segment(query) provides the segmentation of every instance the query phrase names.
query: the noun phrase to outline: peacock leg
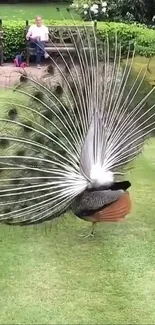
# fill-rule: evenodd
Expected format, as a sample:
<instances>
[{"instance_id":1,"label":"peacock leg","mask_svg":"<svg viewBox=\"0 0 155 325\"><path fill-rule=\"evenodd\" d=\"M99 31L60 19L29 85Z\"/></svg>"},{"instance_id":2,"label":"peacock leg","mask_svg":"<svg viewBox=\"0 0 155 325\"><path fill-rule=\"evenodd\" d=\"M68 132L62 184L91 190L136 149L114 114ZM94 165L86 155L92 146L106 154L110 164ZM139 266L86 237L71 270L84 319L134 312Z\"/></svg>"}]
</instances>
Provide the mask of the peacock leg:
<instances>
[{"instance_id":1,"label":"peacock leg","mask_svg":"<svg viewBox=\"0 0 155 325\"><path fill-rule=\"evenodd\" d=\"M87 234L89 235L85 236L85 238L94 237L94 233L96 226L97 222L93 222L92 224L91 231Z\"/></svg>"}]
</instances>

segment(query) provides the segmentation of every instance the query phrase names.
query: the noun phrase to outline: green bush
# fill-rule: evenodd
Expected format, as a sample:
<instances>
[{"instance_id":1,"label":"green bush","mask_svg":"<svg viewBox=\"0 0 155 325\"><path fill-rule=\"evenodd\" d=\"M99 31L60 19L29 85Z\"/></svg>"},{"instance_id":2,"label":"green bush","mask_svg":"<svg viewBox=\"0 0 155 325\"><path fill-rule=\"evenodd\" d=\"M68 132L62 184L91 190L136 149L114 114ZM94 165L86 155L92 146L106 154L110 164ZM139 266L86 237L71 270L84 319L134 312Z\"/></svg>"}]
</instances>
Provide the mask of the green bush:
<instances>
[{"instance_id":1,"label":"green bush","mask_svg":"<svg viewBox=\"0 0 155 325\"><path fill-rule=\"evenodd\" d=\"M24 48L25 46L25 38L24 34L25 22L8 22L3 25L4 32L4 59L10 59L14 58L15 55L20 53L20 50Z\"/></svg>"},{"instance_id":2,"label":"green bush","mask_svg":"<svg viewBox=\"0 0 155 325\"><path fill-rule=\"evenodd\" d=\"M148 57L155 55L155 30L147 28L145 25L129 24L112 22L110 23L99 22L101 23L98 23L98 32L101 38L104 38L105 33L107 33L114 36L117 32L117 37L120 42L121 40L122 48L122 53L126 52L129 46L129 42L131 48L135 46L136 52L137 54Z\"/></svg>"},{"instance_id":3,"label":"green bush","mask_svg":"<svg viewBox=\"0 0 155 325\"><path fill-rule=\"evenodd\" d=\"M122 53L126 53L129 44L134 45L136 41L136 53L145 56L151 56L155 55L155 30L150 29L143 25L130 24L111 22L99 22L97 26L97 32L100 39L104 40L106 34L108 33L113 39L117 31L118 40L121 40L122 48ZM18 53L20 53L20 51L25 45L24 35L25 23L24 21L14 22L8 21L10 22L4 22L3 26L4 32L4 53L5 59L11 59ZM66 25L73 25L74 23L78 25L85 24L81 21L74 22L69 20L67 21L45 21L46 24L51 25L59 25L57 26Z\"/></svg>"}]
</instances>

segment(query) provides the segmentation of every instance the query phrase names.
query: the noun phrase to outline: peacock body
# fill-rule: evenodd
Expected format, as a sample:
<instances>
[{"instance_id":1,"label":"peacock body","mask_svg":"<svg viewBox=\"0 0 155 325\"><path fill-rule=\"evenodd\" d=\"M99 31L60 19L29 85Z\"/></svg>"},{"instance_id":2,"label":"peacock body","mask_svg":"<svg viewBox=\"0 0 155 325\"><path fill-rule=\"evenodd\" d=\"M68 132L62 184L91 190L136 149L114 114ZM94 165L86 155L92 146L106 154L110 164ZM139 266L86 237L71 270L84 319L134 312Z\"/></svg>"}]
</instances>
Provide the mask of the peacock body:
<instances>
[{"instance_id":1,"label":"peacock body","mask_svg":"<svg viewBox=\"0 0 155 325\"><path fill-rule=\"evenodd\" d=\"M25 72L21 74L19 85L14 90L14 94L7 100L2 100L3 110L0 120L0 222L13 225L29 225L44 222L61 216L67 211L72 210L77 217L93 222L122 220L131 210L131 199L127 190L131 186L130 182L124 180L125 174L134 160L142 151L145 142L155 128L155 121L154 104L148 107L147 100L152 94L153 89L139 97L145 76L145 72L140 71L133 81L131 78L134 55L130 58L129 52L123 67L121 59L121 47L116 38L114 52L110 47L109 37L105 37L105 43L99 43L92 24L92 34L88 33L87 28L83 26L86 37L87 51L80 30L75 26L81 42L80 48L75 44L76 52L74 56L68 51L67 59L63 54L59 53L59 62L51 56L51 62L45 74L39 79L33 77ZM71 30L67 26L70 37L74 39Z\"/></svg>"}]
</instances>

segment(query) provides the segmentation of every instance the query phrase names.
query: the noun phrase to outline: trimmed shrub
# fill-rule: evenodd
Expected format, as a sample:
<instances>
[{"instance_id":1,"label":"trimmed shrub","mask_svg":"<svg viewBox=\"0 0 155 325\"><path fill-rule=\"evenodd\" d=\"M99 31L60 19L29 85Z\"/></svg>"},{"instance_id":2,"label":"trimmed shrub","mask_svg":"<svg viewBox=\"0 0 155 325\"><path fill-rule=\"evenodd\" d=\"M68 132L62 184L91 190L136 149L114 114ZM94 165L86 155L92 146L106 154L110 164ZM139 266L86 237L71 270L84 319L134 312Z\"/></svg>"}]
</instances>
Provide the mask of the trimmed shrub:
<instances>
[{"instance_id":1,"label":"trimmed shrub","mask_svg":"<svg viewBox=\"0 0 155 325\"><path fill-rule=\"evenodd\" d=\"M117 38L121 41L122 49L122 54L126 52L130 43L132 48L136 41L136 48L137 54L139 54L147 57L155 55L155 30L147 28L145 25L127 24L123 23L109 22L99 22L97 26L97 32L100 39L102 41L105 39L105 35L109 35L114 38L117 32ZM13 21L3 22L4 36L4 53L5 59L11 59L25 47L25 36L24 32L25 28L25 21L21 21L17 22ZM61 20L57 21L53 20L49 21L45 20L45 24L50 25L55 25L59 26L66 25L74 25L72 24L82 25L85 23L81 21L73 22L72 20L62 21Z\"/></svg>"},{"instance_id":2,"label":"trimmed shrub","mask_svg":"<svg viewBox=\"0 0 155 325\"><path fill-rule=\"evenodd\" d=\"M15 55L20 53L21 49L23 49L25 46L25 36L24 32L25 26L25 22L7 21L9 22L5 22L3 27L4 31L4 59L10 59L14 58Z\"/></svg>"},{"instance_id":3,"label":"trimmed shrub","mask_svg":"<svg viewBox=\"0 0 155 325\"><path fill-rule=\"evenodd\" d=\"M145 25L118 23L114 22L110 23L99 22L101 23L98 23L98 32L101 38L103 38L105 34L105 32L109 34L110 35L117 35L118 40L121 41L122 47L122 55L124 52L125 54L128 49L130 43L130 45L131 49L135 46L137 54L148 57L155 55L155 31L152 29L147 28Z\"/></svg>"}]
</instances>

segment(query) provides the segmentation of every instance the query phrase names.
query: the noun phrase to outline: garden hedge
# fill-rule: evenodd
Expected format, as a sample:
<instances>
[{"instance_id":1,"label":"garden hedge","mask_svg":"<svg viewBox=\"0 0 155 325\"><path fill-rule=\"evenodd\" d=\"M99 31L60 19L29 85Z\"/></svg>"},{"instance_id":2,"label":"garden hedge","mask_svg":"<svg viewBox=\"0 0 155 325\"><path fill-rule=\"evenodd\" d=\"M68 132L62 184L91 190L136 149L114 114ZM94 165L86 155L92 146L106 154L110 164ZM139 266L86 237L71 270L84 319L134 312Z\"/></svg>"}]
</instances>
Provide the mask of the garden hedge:
<instances>
[{"instance_id":1,"label":"garden hedge","mask_svg":"<svg viewBox=\"0 0 155 325\"><path fill-rule=\"evenodd\" d=\"M109 36L113 36L117 33L118 39L121 39L122 48L122 52L125 52L129 45L129 41L133 45L136 41L136 48L137 54L148 57L155 55L155 30L150 29L143 25L138 25L121 23L109 22L100 22L97 26L98 35L102 40L108 32ZM11 59L25 47L24 35L25 21L6 21L3 22L4 36L4 55L5 59ZM62 20L56 21L50 21L45 21L46 24L51 25L63 25L67 24L72 25L74 21L66 21L65 24ZM78 25L84 23L81 21L76 21Z\"/></svg>"}]
</instances>

